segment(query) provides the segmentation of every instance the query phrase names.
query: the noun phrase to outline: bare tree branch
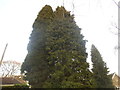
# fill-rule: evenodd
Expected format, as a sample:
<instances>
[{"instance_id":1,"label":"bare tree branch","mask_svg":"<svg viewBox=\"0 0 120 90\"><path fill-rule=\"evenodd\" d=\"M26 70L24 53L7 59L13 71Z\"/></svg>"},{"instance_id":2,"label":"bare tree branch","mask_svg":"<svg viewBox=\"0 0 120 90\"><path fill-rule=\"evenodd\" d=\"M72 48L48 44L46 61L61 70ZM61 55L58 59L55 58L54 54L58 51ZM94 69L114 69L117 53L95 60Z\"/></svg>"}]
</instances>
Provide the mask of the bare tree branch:
<instances>
[{"instance_id":1,"label":"bare tree branch","mask_svg":"<svg viewBox=\"0 0 120 90\"><path fill-rule=\"evenodd\" d=\"M118 6L119 9L120 7L115 0L111 0Z\"/></svg>"},{"instance_id":2,"label":"bare tree branch","mask_svg":"<svg viewBox=\"0 0 120 90\"><path fill-rule=\"evenodd\" d=\"M15 61L4 61L1 66L2 67L0 67L2 72L1 75L3 77L7 77L12 76L16 74L20 71L21 64Z\"/></svg>"}]
</instances>

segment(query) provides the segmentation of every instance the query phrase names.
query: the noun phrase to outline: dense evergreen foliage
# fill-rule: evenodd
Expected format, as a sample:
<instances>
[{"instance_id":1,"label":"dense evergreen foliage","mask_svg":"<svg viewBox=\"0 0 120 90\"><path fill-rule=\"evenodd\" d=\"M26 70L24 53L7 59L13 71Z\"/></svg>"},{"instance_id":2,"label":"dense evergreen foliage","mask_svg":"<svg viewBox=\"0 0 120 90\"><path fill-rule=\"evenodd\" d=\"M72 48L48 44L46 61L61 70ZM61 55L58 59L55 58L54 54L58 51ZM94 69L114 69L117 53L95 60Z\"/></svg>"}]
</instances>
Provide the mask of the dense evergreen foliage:
<instances>
[{"instance_id":1,"label":"dense evergreen foliage","mask_svg":"<svg viewBox=\"0 0 120 90\"><path fill-rule=\"evenodd\" d=\"M108 75L109 72L105 62L103 60L100 53L99 52L97 48L93 45L92 44L91 51L91 59L93 63L93 69L92 67L93 74L94 80L95 78L96 84L97 86L95 87L100 88L114 88L112 82L112 77L111 79L110 75Z\"/></svg>"},{"instance_id":2,"label":"dense evergreen foliage","mask_svg":"<svg viewBox=\"0 0 120 90\"><path fill-rule=\"evenodd\" d=\"M94 82L91 77L92 75L90 71L89 70L89 65L86 61L87 55L85 46L86 42L87 41L83 40L84 36L81 34L81 30L76 24L72 15L70 15L70 12L66 11L64 7L58 7L54 13L52 9L50 6L46 5L40 12L37 17L33 25L33 29L28 46L28 53L24 62L21 69L22 73L26 73L26 78L29 82L32 87L49 88L82 88L86 87L91 88L89 87L94 87Z\"/></svg>"},{"instance_id":3,"label":"dense evergreen foliage","mask_svg":"<svg viewBox=\"0 0 120 90\"><path fill-rule=\"evenodd\" d=\"M46 40L46 34L45 34L52 20L53 16L53 11L51 7L46 5L46 6L42 8L42 9L39 13L33 25L33 30L31 34L30 39L28 46L28 53L22 66L21 71L23 72L27 72L26 74L26 78L29 82L30 85L32 85L32 87L42 87L44 82L48 77L48 72L49 70L46 53L46 44L45 46Z\"/></svg>"}]
</instances>

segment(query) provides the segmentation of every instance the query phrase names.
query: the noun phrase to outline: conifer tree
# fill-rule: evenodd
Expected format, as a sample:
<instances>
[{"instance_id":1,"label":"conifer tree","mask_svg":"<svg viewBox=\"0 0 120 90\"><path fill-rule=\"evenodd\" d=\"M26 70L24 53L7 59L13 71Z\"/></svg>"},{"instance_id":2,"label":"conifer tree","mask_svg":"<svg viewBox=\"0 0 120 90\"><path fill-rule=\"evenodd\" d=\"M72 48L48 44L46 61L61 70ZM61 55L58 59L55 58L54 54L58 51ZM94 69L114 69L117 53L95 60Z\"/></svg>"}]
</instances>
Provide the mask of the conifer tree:
<instances>
[{"instance_id":1,"label":"conifer tree","mask_svg":"<svg viewBox=\"0 0 120 90\"><path fill-rule=\"evenodd\" d=\"M89 87L93 87L94 83L91 78L91 73L88 68L89 68L89 64L86 61L87 55L85 45L86 41L82 38L85 37L81 34L81 30L76 24L72 15L70 15L70 12L66 11L64 7L58 7L54 13L55 16L53 22L50 27L48 32L47 33L48 38L49 36L47 43L48 56L50 68L50 72L51 72L49 77L50 77L46 82L46 84L44 84L44 87L61 88L78 88Z\"/></svg>"},{"instance_id":2,"label":"conifer tree","mask_svg":"<svg viewBox=\"0 0 120 90\"><path fill-rule=\"evenodd\" d=\"M24 72L26 71L26 77L32 87L49 88L82 88L86 87L91 88L89 87L94 87L94 82L91 77L92 75L90 71L89 70L89 65L86 61L87 55L85 46L86 42L87 41L82 39L85 37L81 34L81 30L76 24L72 15L70 15L70 12L66 11L64 7L58 7L55 12L53 12L51 7L47 5L39 12L38 16L33 25L33 29L28 46L28 53L22 67L21 71Z\"/></svg>"},{"instance_id":3,"label":"conifer tree","mask_svg":"<svg viewBox=\"0 0 120 90\"><path fill-rule=\"evenodd\" d=\"M33 30L31 34L29 43L27 48L28 52L28 53L23 64L22 65L22 70L21 68L22 73L26 72L26 78L29 82L29 84L33 87L42 87L43 84L47 77L48 71L48 67L46 59L47 58L46 55L45 47L46 37L45 33L46 33L47 28L50 24L52 20L53 16L53 11L51 7L52 6L47 5L46 6L42 8L42 9L39 13L33 25Z\"/></svg>"},{"instance_id":4,"label":"conifer tree","mask_svg":"<svg viewBox=\"0 0 120 90\"><path fill-rule=\"evenodd\" d=\"M111 77L108 75L109 72L105 62L103 60L100 53L97 48L93 45L92 44L91 51L91 58L93 65L92 72L93 70L93 77L95 81L97 86L95 87L100 88L115 88L113 86Z\"/></svg>"}]
</instances>

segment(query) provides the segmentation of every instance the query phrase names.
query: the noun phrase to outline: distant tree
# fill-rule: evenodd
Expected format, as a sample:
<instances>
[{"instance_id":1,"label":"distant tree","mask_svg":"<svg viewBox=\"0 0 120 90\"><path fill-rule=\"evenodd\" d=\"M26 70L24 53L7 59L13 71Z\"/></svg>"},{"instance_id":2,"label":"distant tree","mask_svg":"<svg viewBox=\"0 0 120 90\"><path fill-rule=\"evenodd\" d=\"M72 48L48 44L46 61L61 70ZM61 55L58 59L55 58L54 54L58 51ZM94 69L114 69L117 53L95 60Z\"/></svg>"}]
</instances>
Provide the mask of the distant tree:
<instances>
[{"instance_id":1,"label":"distant tree","mask_svg":"<svg viewBox=\"0 0 120 90\"><path fill-rule=\"evenodd\" d=\"M10 77L15 75L20 74L21 63L14 61L3 61L0 68L1 70L0 76L1 75L3 77Z\"/></svg>"},{"instance_id":2,"label":"distant tree","mask_svg":"<svg viewBox=\"0 0 120 90\"><path fill-rule=\"evenodd\" d=\"M109 72L105 62L103 60L100 53L99 52L97 48L93 45L92 44L91 51L91 58L93 65L92 72L93 70L93 78L95 79L96 83L97 86L95 87L100 88L114 88L112 82L112 77L111 79L110 75L108 75Z\"/></svg>"},{"instance_id":3,"label":"distant tree","mask_svg":"<svg viewBox=\"0 0 120 90\"><path fill-rule=\"evenodd\" d=\"M46 5L40 12L38 16L33 25L33 31L31 35L29 44L28 45L28 53L24 62L21 69L22 73L26 72L26 77L32 87L49 88L82 88L86 87L91 88L89 87L94 87L94 82L91 78L92 74L89 70L89 65L86 61L87 55L85 46L86 42L87 41L82 39L85 37L81 34L81 30L76 24L72 15L70 15L70 12L66 11L64 7L58 7L54 13L52 9L50 6Z\"/></svg>"}]
</instances>

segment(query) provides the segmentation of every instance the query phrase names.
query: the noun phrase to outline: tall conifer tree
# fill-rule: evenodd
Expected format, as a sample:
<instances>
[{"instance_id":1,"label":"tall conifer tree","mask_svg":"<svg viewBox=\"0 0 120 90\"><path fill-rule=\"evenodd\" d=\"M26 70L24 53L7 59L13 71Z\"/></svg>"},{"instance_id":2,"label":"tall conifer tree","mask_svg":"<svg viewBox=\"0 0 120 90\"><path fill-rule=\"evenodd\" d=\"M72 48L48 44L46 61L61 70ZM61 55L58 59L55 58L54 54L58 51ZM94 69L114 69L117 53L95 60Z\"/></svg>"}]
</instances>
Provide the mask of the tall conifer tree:
<instances>
[{"instance_id":1,"label":"tall conifer tree","mask_svg":"<svg viewBox=\"0 0 120 90\"><path fill-rule=\"evenodd\" d=\"M46 33L47 29L51 22L53 17L53 11L51 7L51 6L46 5L46 6L42 8L42 9L39 13L33 25L33 30L31 34L30 39L27 50L28 50L28 53L22 66L22 70L21 68L22 73L26 71L27 72L26 74L26 78L29 82L30 85L32 85L32 87L42 87L44 82L47 78L48 72L48 67L47 63L48 64L46 60L47 60L45 48L46 48L45 44L46 40Z\"/></svg>"},{"instance_id":2,"label":"tall conifer tree","mask_svg":"<svg viewBox=\"0 0 120 90\"><path fill-rule=\"evenodd\" d=\"M94 80L95 79L97 87L96 85L96 87L99 88L115 88L113 86L111 77L108 75L109 72L105 62L103 60L100 53L97 48L93 45L92 44L91 51L91 59L93 63L93 69L92 67L93 75Z\"/></svg>"},{"instance_id":3,"label":"tall conifer tree","mask_svg":"<svg viewBox=\"0 0 120 90\"><path fill-rule=\"evenodd\" d=\"M84 40L83 39L83 35L81 34L81 30L76 24L72 15L70 15L70 12L66 11L64 7L58 7L54 13L55 16L53 22L50 27L48 32L47 35L49 37L47 43L48 56L50 68L51 69L50 78L47 80L45 85L44 86L44 87L67 88L93 87L93 83L94 84L91 78L91 73L88 68L89 68L89 64L86 61L87 55L85 45L86 41Z\"/></svg>"},{"instance_id":4,"label":"tall conifer tree","mask_svg":"<svg viewBox=\"0 0 120 90\"><path fill-rule=\"evenodd\" d=\"M31 35L29 44L28 45L28 53L24 62L22 66L22 72L27 71L26 76L32 86L32 87L51 88L77 88L90 87L94 87L94 82L91 78L91 73L89 70L89 65L86 61L87 55L85 46L86 42L87 41L83 40L84 36L81 34L81 30L76 24L72 15L70 15L70 12L66 11L64 7L58 7L55 12L53 12L50 6L45 6L40 12L38 16L33 25L33 31Z\"/></svg>"}]
</instances>

